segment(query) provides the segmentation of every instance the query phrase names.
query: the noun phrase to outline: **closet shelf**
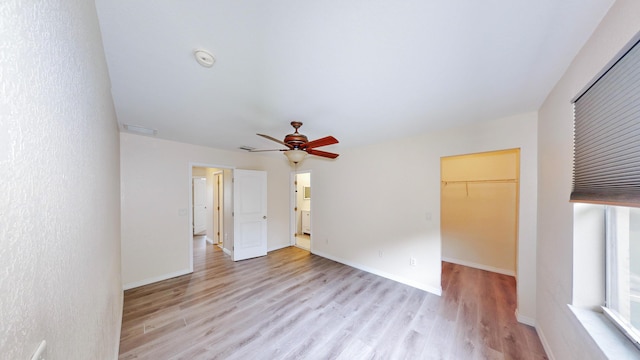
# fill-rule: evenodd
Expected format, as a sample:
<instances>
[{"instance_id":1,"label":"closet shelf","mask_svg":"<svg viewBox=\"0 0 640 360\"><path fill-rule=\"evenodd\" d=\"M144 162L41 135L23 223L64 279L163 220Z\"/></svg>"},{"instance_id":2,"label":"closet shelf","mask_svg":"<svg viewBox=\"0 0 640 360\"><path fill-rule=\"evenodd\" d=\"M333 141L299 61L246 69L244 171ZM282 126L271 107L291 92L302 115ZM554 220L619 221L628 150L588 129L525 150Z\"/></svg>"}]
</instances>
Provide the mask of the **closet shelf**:
<instances>
[{"instance_id":1,"label":"closet shelf","mask_svg":"<svg viewBox=\"0 0 640 360\"><path fill-rule=\"evenodd\" d=\"M442 181L442 184L446 185L451 184L459 184L480 183L517 183L519 179L494 179L492 180L468 180L446 181Z\"/></svg>"}]
</instances>

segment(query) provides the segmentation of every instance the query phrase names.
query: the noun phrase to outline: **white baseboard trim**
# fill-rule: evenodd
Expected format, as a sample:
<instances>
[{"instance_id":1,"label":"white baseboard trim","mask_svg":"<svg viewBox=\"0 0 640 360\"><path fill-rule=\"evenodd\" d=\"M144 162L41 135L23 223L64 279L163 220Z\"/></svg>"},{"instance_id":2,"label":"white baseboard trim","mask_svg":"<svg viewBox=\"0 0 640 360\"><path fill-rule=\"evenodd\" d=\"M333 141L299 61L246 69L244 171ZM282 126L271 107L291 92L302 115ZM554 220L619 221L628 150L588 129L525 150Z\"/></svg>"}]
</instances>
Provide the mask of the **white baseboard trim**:
<instances>
[{"instance_id":1,"label":"white baseboard trim","mask_svg":"<svg viewBox=\"0 0 640 360\"><path fill-rule=\"evenodd\" d=\"M184 269L186 270L181 270L176 272L163 275L139 281L126 284L123 285L123 290L127 290L154 283L157 282L192 273L189 269Z\"/></svg>"},{"instance_id":2,"label":"white baseboard trim","mask_svg":"<svg viewBox=\"0 0 640 360\"><path fill-rule=\"evenodd\" d=\"M442 257L442 261L453 263L482 270L484 270L501 274L511 276L516 276L515 271L511 270L498 268L481 264L471 262L454 258Z\"/></svg>"},{"instance_id":3,"label":"white baseboard trim","mask_svg":"<svg viewBox=\"0 0 640 360\"><path fill-rule=\"evenodd\" d=\"M363 271L389 279L415 288L440 296L442 295L442 288L430 286L408 279L360 264L329 255L325 253L320 252L316 250L313 250L312 253L319 256L338 262Z\"/></svg>"},{"instance_id":4,"label":"white baseboard trim","mask_svg":"<svg viewBox=\"0 0 640 360\"><path fill-rule=\"evenodd\" d=\"M536 326L535 323L535 319L519 314L519 312L517 308L516 307L515 314L516 318L518 322L534 327Z\"/></svg>"},{"instance_id":5,"label":"white baseboard trim","mask_svg":"<svg viewBox=\"0 0 640 360\"><path fill-rule=\"evenodd\" d=\"M547 356L549 360L554 360L556 359L551 350L551 348L547 340L544 335L543 331L538 327L536 327L536 330Z\"/></svg>"},{"instance_id":6,"label":"white baseboard trim","mask_svg":"<svg viewBox=\"0 0 640 360\"><path fill-rule=\"evenodd\" d=\"M214 244L213 240L209 238L208 237L207 235L205 238L206 242L211 243L209 244Z\"/></svg>"},{"instance_id":7,"label":"white baseboard trim","mask_svg":"<svg viewBox=\"0 0 640 360\"><path fill-rule=\"evenodd\" d=\"M232 255L231 251L225 248L222 248L223 252L228 255L232 257Z\"/></svg>"},{"instance_id":8,"label":"white baseboard trim","mask_svg":"<svg viewBox=\"0 0 640 360\"><path fill-rule=\"evenodd\" d=\"M122 325L124 312L124 291L120 292L119 314L118 318L117 331L115 339L120 339L121 337ZM118 355L120 352L120 344L119 340L114 342L115 351L114 353L116 357L115 359L117 360Z\"/></svg>"}]
</instances>

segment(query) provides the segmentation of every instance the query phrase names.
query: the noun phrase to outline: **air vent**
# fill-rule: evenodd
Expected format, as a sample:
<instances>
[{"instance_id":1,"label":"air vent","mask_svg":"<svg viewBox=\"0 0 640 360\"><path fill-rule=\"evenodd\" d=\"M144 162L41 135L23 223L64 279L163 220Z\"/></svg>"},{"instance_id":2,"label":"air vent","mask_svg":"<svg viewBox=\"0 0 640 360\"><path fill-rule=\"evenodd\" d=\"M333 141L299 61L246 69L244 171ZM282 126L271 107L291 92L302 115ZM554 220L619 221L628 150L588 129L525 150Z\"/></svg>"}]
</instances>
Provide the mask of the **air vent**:
<instances>
[{"instance_id":1,"label":"air vent","mask_svg":"<svg viewBox=\"0 0 640 360\"><path fill-rule=\"evenodd\" d=\"M144 135L150 136L154 136L159 132L155 129L148 128L140 126L133 125L127 124L123 124L123 128L129 132Z\"/></svg>"},{"instance_id":2,"label":"air vent","mask_svg":"<svg viewBox=\"0 0 640 360\"><path fill-rule=\"evenodd\" d=\"M251 151L256 149L254 147L246 146L240 146L239 149L245 150L247 151Z\"/></svg>"}]
</instances>

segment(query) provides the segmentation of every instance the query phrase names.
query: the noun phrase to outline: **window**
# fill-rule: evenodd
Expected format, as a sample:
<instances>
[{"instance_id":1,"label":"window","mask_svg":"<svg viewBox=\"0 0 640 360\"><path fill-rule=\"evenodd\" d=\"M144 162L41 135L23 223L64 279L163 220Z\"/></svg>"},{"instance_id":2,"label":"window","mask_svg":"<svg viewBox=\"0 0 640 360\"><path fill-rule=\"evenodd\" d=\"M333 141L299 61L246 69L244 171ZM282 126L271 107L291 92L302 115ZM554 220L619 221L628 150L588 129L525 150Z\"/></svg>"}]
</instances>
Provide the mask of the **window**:
<instances>
[{"instance_id":1,"label":"window","mask_svg":"<svg viewBox=\"0 0 640 360\"><path fill-rule=\"evenodd\" d=\"M640 33L574 101L574 154L572 202L605 204L606 270L606 301L603 311L630 340L640 349L640 44Z\"/></svg>"},{"instance_id":2,"label":"window","mask_svg":"<svg viewBox=\"0 0 640 360\"><path fill-rule=\"evenodd\" d=\"M606 206L606 266L607 270L606 283L606 304L604 308L605 314L640 348L640 208L636 208L612 206Z\"/></svg>"},{"instance_id":3,"label":"window","mask_svg":"<svg viewBox=\"0 0 640 360\"><path fill-rule=\"evenodd\" d=\"M640 131L640 46L636 43L585 91L574 102L574 156L572 201L620 205L625 206L640 206Z\"/></svg>"}]
</instances>

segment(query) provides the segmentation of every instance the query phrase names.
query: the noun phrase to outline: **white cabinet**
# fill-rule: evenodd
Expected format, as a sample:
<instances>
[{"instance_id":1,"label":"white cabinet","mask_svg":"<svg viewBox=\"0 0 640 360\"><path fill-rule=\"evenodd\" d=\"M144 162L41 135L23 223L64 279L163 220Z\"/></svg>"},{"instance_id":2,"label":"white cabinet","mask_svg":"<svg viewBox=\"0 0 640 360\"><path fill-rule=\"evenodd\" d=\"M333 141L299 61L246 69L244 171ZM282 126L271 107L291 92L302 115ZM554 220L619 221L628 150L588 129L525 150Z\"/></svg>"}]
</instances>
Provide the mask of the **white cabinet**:
<instances>
[{"instance_id":1,"label":"white cabinet","mask_svg":"<svg viewBox=\"0 0 640 360\"><path fill-rule=\"evenodd\" d=\"M311 232L310 229L310 211L303 210L302 212L301 210L301 225L302 233L305 234L309 234L309 236Z\"/></svg>"}]
</instances>

